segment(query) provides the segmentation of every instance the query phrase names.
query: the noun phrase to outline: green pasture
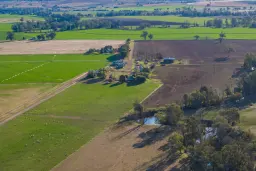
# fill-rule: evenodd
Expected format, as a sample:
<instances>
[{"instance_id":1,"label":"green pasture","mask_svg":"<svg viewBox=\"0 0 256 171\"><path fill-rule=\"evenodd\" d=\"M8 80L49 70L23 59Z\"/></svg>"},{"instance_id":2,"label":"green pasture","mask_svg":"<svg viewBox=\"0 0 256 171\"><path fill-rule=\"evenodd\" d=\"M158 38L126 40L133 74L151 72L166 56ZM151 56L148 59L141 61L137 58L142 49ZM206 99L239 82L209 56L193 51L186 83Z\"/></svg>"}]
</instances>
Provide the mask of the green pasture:
<instances>
[{"instance_id":1,"label":"green pasture","mask_svg":"<svg viewBox=\"0 0 256 171\"><path fill-rule=\"evenodd\" d=\"M211 20L214 18L206 17L188 17L172 16L120 16L116 17L119 18L131 18L147 20L152 21L158 21L175 22L183 23L186 22L193 23L197 23L202 26L203 26L204 22L208 21L206 20Z\"/></svg>"},{"instance_id":2,"label":"green pasture","mask_svg":"<svg viewBox=\"0 0 256 171\"><path fill-rule=\"evenodd\" d=\"M92 69L96 69L101 68L107 65L108 59L111 55L92 55L70 54L65 54L63 55L0 55L0 72L2 73L0 76L0 83L8 84L29 83L60 83L70 79L82 73Z\"/></svg>"},{"instance_id":3,"label":"green pasture","mask_svg":"<svg viewBox=\"0 0 256 171\"><path fill-rule=\"evenodd\" d=\"M28 171L49 170L66 158L104 129L115 121L127 111L132 108L132 104L136 99L141 100L145 97L158 86L155 82L147 82L141 85L128 87L124 84L116 86L97 84L79 84L72 87L67 90L26 113L0 127L0 169L7 171L17 170L22 171Z\"/></svg>"},{"instance_id":4,"label":"green pasture","mask_svg":"<svg viewBox=\"0 0 256 171\"><path fill-rule=\"evenodd\" d=\"M1 20L5 19L9 20L7 19L10 19L10 23L18 21L16 22L19 22L22 17L23 17L25 21L28 20L43 21L44 19L44 18L33 15L20 15L4 14L0 14L0 23L1 21Z\"/></svg>"},{"instance_id":5,"label":"green pasture","mask_svg":"<svg viewBox=\"0 0 256 171\"><path fill-rule=\"evenodd\" d=\"M150 6L146 6L146 5L139 7L138 6L134 7L127 7L113 8L107 9L110 10L120 11L123 10L129 10L144 11L142 10L147 11L154 11L155 9L159 9L163 11L168 11L168 10L172 11L177 9L175 8L179 8L182 9L184 7L190 7L185 5L180 5L172 4L174 5L167 4L166 5L162 5Z\"/></svg>"},{"instance_id":6,"label":"green pasture","mask_svg":"<svg viewBox=\"0 0 256 171\"><path fill-rule=\"evenodd\" d=\"M8 31L12 31L12 28L11 30L12 24L10 23L0 23L0 41L2 40L6 40L6 34ZM34 37L40 33L28 33L18 32L20 33L15 33L15 40L22 40L23 36L24 37L27 39Z\"/></svg>"},{"instance_id":7,"label":"green pasture","mask_svg":"<svg viewBox=\"0 0 256 171\"><path fill-rule=\"evenodd\" d=\"M226 29L218 28L193 27L188 29L176 28L149 28L144 30L154 35L154 40L189 40L194 39L194 35L199 35L201 39L215 39L219 37L219 33L223 32L226 33L226 39L256 39L256 29L246 28L224 28ZM56 39L62 40L83 39L89 39L93 40L97 39L101 40L124 40L128 38L135 40L143 40L140 36L143 30L129 30L107 29L92 29L90 30L81 30L61 32L57 33Z\"/></svg>"}]
</instances>

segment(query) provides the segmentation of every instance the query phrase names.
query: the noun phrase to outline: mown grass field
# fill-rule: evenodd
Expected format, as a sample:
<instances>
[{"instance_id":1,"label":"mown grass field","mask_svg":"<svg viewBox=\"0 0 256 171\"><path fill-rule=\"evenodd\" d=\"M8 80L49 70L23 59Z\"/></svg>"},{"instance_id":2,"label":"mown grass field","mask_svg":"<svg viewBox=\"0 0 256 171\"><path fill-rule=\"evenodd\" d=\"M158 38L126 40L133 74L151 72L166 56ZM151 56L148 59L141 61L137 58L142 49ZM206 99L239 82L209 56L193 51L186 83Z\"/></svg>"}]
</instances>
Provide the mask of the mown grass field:
<instances>
[{"instance_id":1,"label":"mown grass field","mask_svg":"<svg viewBox=\"0 0 256 171\"><path fill-rule=\"evenodd\" d=\"M196 27L186 29L174 28L149 28L145 30L154 35L154 40L189 40L194 39L194 35L199 35L201 39L205 39L206 37L209 39L215 39L219 37L219 33L223 32L226 33L226 39L256 39L256 29L244 28L234 28L222 29L212 28ZM107 29L94 29L90 30L80 30L74 31L58 32L56 38L61 40L82 39L89 39L93 40L97 39L114 40L124 40L128 38L135 40L142 40L141 35L142 31L134 30L127 30Z\"/></svg>"},{"instance_id":2,"label":"mown grass field","mask_svg":"<svg viewBox=\"0 0 256 171\"><path fill-rule=\"evenodd\" d=\"M67 54L62 55L0 55L0 72L2 73L0 76L0 84L4 84L35 83L60 83L70 79L78 75L91 69L97 69L106 66L107 62L107 58L111 55L93 55Z\"/></svg>"},{"instance_id":3,"label":"mown grass field","mask_svg":"<svg viewBox=\"0 0 256 171\"><path fill-rule=\"evenodd\" d=\"M206 20L211 20L214 18L206 17L188 17L172 16L120 16L116 17L119 18L133 18L147 20L159 21L174 22L179 22L181 23L186 22L193 23L197 23L202 26L203 26L204 22L208 21Z\"/></svg>"},{"instance_id":4,"label":"mown grass field","mask_svg":"<svg viewBox=\"0 0 256 171\"><path fill-rule=\"evenodd\" d=\"M0 41L2 40L6 40L6 34L8 31L12 31L11 26L13 25L10 23L0 23ZM24 37L27 39L34 37L39 34L37 33L30 33L18 32L20 33L15 33L15 40L22 40L23 36Z\"/></svg>"},{"instance_id":5,"label":"mown grass field","mask_svg":"<svg viewBox=\"0 0 256 171\"><path fill-rule=\"evenodd\" d=\"M128 87L124 84L118 86L112 87L108 85L96 84L78 84L28 112L0 127L0 169L6 171L11 170L28 171L26 170L44 171L49 170L95 136L97 134L116 120L133 106L131 105L136 99L141 100L145 97L159 85L150 81L140 85Z\"/></svg>"}]
</instances>

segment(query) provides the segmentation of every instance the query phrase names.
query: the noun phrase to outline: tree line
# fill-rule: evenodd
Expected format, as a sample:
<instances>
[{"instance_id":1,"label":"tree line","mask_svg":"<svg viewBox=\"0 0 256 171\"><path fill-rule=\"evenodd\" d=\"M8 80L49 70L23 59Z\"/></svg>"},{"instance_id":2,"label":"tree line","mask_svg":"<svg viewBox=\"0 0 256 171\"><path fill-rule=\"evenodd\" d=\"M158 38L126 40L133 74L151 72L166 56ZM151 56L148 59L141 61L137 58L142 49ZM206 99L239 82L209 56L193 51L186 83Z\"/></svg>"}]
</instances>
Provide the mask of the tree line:
<instances>
[{"instance_id":1,"label":"tree line","mask_svg":"<svg viewBox=\"0 0 256 171\"><path fill-rule=\"evenodd\" d=\"M251 11L242 12L237 9L232 11L228 8L221 8L217 10L213 10L207 7L202 10L198 10L195 8L186 7L188 8L176 8L176 10L165 10L157 9L153 11L139 10L126 10L114 11L114 10L106 12L97 12L95 16L98 17L103 17L122 16L159 16L174 15L186 17L207 17L226 16L239 16L243 17L250 16L256 16L256 11L254 10L255 11L249 10Z\"/></svg>"},{"instance_id":2,"label":"tree line","mask_svg":"<svg viewBox=\"0 0 256 171\"><path fill-rule=\"evenodd\" d=\"M241 18L221 19L216 18L212 20L208 20L204 22L204 26L207 27L223 28L224 27L228 28L241 27L245 27L256 28L256 18L250 17L245 17Z\"/></svg>"},{"instance_id":3,"label":"tree line","mask_svg":"<svg viewBox=\"0 0 256 171\"><path fill-rule=\"evenodd\" d=\"M46 21L30 21L14 23L12 26L12 30L15 32L32 32L49 30L58 31L63 31L79 29L92 29L107 28L111 29L118 28L120 27L120 23L117 19L117 21L113 20L101 19L81 20L80 22L80 18L75 15L69 15L70 18L55 16L54 14L54 16L47 18Z\"/></svg>"}]
</instances>

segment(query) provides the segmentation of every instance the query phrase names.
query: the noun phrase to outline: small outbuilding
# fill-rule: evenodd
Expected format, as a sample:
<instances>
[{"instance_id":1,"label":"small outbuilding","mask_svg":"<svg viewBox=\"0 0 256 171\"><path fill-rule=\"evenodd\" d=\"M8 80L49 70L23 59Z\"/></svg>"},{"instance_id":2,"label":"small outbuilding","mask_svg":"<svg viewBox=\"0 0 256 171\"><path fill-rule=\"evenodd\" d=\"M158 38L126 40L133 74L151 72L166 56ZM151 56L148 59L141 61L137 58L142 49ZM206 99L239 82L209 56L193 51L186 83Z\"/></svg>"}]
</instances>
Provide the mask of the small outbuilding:
<instances>
[{"instance_id":1,"label":"small outbuilding","mask_svg":"<svg viewBox=\"0 0 256 171\"><path fill-rule=\"evenodd\" d=\"M168 64L175 63L173 62L177 59L171 57L167 57L163 59L163 63L166 64Z\"/></svg>"}]
</instances>

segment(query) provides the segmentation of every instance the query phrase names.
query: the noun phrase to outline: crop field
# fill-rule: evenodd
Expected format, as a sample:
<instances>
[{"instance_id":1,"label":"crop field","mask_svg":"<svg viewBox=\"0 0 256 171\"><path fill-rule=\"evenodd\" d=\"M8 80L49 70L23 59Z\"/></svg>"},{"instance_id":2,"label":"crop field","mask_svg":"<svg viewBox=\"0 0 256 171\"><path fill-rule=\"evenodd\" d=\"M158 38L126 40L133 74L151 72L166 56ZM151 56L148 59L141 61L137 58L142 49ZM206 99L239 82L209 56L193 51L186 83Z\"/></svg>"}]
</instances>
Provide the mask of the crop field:
<instances>
[{"instance_id":1,"label":"crop field","mask_svg":"<svg viewBox=\"0 0 256 171\"><path fill-rule=\"evenodd\" d=\"M135 43L134 54L135 58L142 58L142 59L146 56L151 56L157 53L161 53L165 57L174 57L179 60L184 60L188 63L193 64L202 64L206 63L211 64L215 63L216 65L215 59L220 58L227 57L228 55L227 48L231 47L234 48L235 52L231 53L229 63L243 63L244 57L247 53L252 53L256 52L256 41L252 40L224 40L221 44L217 41L211 40L190 40L186 41L176 40L170 41L164 40L162 41L136 41Z\"/></svg>"},{"instance_id":2,"label":"crop field","mask_svg":"<svg viewBox=\"0 0 256 171\"><path fill-rule=\"evenodd\" d=\"M211 20L214 18L206 17L188 17L172 16L124 16L120 17L120 16L117 18L130 18L141 19L151 21L157 21L174 22L182 23L186 22L193 23L197 23L202 26L203 26L204 22L208 21L206 20Z\"/></svg>"},{"instance_id":3,"label":"crop field","mask_svg":"<svg viewBox=\"0 0 256 171\"><path fill-rule=\"evenodd\" d=\"M167 66L157 67L154 73L156 78L160 79L164 84L160 89L147 99L143 104L148 107L153 107L162 106L173 102L182 100L184 93L190 93L195 90L200 88L201 85L210 86L217 89L217 91L221 94L227 85L233 86L235 82L231 77L235 69L240 67L242 65L236 64L218 64L216 65L184 65L176 66L178 65L173 66L171 65Z\"/></svg>"},{"instance_id":4,"label":"crop field","mask_svg":"<svg viewBox=\"0 0 256 171\"><path fill-rule=\"evenodd\" d=\"M165 57L174 57L180 60L185 61L184 64L176 64L164 66L157 66L153 74L155 78L159 78L164 84L160 89L144 102L144 106L152 107L161 106L177 100L181 100L185 93L190 93L204 85L211 86L217 89L220 94L225 89L227 85L231 86L235 84L234 79L232 79L232 75L235 69L240 67L243 63L244 57L246 53L256 51L255 45L256 41L227 40L220 44L209 40L207 41L155 41L149 42L141 41L135 42L134 55L141 60L146 56L160 52ZM214 59L227 56L225 49L230 46L233 47L236 51L230 55L230 59L223 62L216 62Z\"/></svg>"},{"instance_id":5,"label":"crop field","mask_svg":"<svg viewBox=\"0 0 256 171\"><path fill-rule=\"evenodd\" d=\"M5 84L28 83L60 83L70 79L78 75L91 69L97 69L103 67L107 64L107 58L111 56L107 55L80 55L71 54L67 55L0 55L0 69L2 73L0 77L1 84Z\"/></svg>"},{"instance_id":6,"label":"crop field","mask_svg":"<svg viewBox=\"0 0 256 171\"><path fill-rule=\"evenodd\" d=\"M84 144L89 141L104 128L112 123L132 107L132 103L136 100L141 100L157 87L158 85L152 82L147 82L141 85L128 87L124 84L112 87L110 85L94 84L87 84L81 83L74 86L37 107L0 127L0 156L0 161L1 169L6 170L18 170L22 171L33 170L49 170ZM100 109L97 105L101 105Z\"/></svg>"}]
</instances>

